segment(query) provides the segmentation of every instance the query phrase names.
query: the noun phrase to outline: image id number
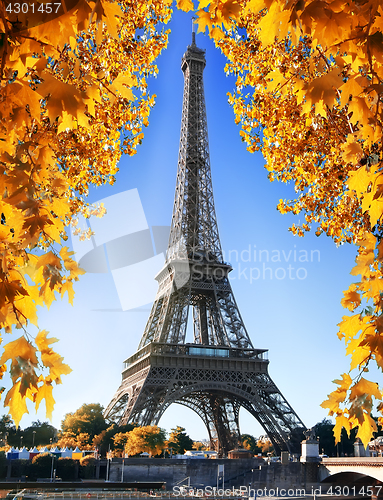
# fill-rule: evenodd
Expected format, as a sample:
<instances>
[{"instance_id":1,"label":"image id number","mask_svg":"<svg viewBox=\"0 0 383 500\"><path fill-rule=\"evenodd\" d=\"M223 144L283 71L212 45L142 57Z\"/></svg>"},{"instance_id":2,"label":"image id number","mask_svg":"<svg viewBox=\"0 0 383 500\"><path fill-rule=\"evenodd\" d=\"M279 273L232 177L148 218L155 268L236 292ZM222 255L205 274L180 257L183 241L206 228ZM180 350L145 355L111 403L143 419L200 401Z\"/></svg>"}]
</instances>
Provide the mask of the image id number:
<instances>
[{"instance_id":1,"label":"image id number","mask_svg":"<svg viewBox=\"0 0 383 500\"><path fill-rule=\"evenodd\" d=\"M57 14L59 10L62 6L61 2L57 3L41 3L25 2L23 3L9 3L6 7L6 12L14 14L25 13L23 14L32 13L44 13L51 14L49 13Z\"/></svg>"}]
</instances>

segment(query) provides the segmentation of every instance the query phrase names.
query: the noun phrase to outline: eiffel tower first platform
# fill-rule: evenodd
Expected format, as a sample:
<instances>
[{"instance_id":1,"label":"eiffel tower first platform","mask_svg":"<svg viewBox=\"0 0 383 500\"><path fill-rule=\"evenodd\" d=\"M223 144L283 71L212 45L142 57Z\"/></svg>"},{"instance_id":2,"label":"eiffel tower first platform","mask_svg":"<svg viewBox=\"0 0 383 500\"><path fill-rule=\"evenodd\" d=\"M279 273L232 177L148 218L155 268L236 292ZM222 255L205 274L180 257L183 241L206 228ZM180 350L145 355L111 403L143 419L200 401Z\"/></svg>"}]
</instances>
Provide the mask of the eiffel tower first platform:
<instances>
[{"instance_id":1,"label":"eiffel tower first platform","mask_svg":"<svg viewBox=\"0 0 383 500\"><path fill-rule=\"evenodd\" d=\"M204 51L196 47L194 29L191 43L182 59L181 67L184 74L184 90L180 144L174 208L165 265L156 277L159 287L145 330L136 353L125 361L121 384L104 413L104 417L119 424L134 423L141 425L158 424L162 415L171 404L178 403L195 411L206 425L212 446L223 455L240 444L239 411L242 406L259 422L272 442L278 455L280 451L299 452L305 426L283 396L268 374L267 350L254 348L244 325L227 276L233 268L224 261L218 231L214 205L208 144L207 125L203 85L203 71L206 64ZM186 331L193 324L194 343L186 343Z\"/></svg>"}]
</instances>

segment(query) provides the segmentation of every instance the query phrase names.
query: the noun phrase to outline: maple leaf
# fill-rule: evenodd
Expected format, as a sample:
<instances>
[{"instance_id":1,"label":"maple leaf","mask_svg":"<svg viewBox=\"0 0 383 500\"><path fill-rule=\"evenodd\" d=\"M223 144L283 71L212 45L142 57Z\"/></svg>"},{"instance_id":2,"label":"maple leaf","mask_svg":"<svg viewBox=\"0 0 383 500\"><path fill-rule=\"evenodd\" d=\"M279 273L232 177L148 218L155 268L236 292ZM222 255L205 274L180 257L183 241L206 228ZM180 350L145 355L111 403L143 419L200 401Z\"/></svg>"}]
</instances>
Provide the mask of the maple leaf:
<instances>
[{"instance_id":1,"label":"maple leaf","mask_svg":"<svg viewBox=\"0 0 383 500\"><path fill-rule=\"evenodd\" d=\"M45 367L49 368L49 378L54 381L58 384L62 383L61 382L61 375L66 375L72 372L72 369L66 364L62 362L64 358L57 353L52 350L48 352L43 352L41 358L43 363Z\"/></svg>"},{"instance_id":2,"label":"maple leaf","mask_svg":"<svg viewBox=\"0 0 383 500\"><path fill-rule=\"evenodd\" d=\"M363 254L359 254L356 259L357 265L352 270L350 274L354 275L358 275L360 274L364 275L368 272L370 271L370 267L373 262L374 262L375 258L375 256L373 252L368 252L370 253Z\"/></svg>"},{"instance_id":3,"label":"maple leaf","mask_svg":"<svg viewBox=\"0 0 383 500\"><path fill-rule=\"evenodd\" d=\"M349 419L346 416L342 415L338 415L334 418L336 422L334 427L333 428L333 432L335 439L335 444L337 444L341 439L341 432L344 427L349 435L350 425Z\"/></svg>"},{"instance_id":4,"label":"maple leaf","mask_svg":"<svg viewBox=\"0 0 383 500\"><path fill-rule=\"evenodd\" d=\"M52 394L53 386L49 383L45 383L40 387L39 387L36 393L35 398L36 409L37 411L42 400L45 399L46 410L46 414L47 418L52 419L52 413L54 408L55 402Z\"/></svg>"},{"instance_id":5,"label":"maple leaf","mask_svg":"<svg viewBox=\"0 0 383 500\"><path fill-rule=\"evenodd\" d=\"M115 91L119 91L122 96L130 100L134 100L134 95L131 89L127 87L135 84L135 81L130 74L128 74L120 73L117 77L113 82L111 86L112 90Z\"/></svg>"},{"instance_id":6,"label":"maple leaf","mask_svg":"<svg viewBox=\"0 0 383 500\"><path fill-rule=\"evenodd\" d=\"M373 433L377 431L376 423L375 422L370 415L365 413L364 418L362 422L359 422L358 431L356 437L360 439L365 447L366 447L369 442L373 436Z\"/></svg>"},{"instance_id":7,"label":"maple leaf","mask_svg":"<svg viewBox=\"0 0 383 500\"><path fill-rule=\"evenodd\" d=\"M116 3L111 3L106 1L102 3L105 18L109 33L117 40L119 36L117 28L117 21L114 17L123 17L123 13L120 6Z\"/></svg>"},{"instance_id":8,"label":"maple leaf","mask_svg":"<svg viewBox=\"0 0 383 500\"><path fill-rule=\"evenodd\" d=\"M338 337L341 338L344 336L346 341L349 339L354 338L360 330L365 328L367 319L365 317L361 318L360 314L356 314L352 316L343 316L342 321L338 324L339 330Z\"/></svg>"},{"instance_id":9,"label":"maple leaf","mask_svg":"<svg viewBox=\"0 0 383 500\"><path fill-rule=\"evenodd\" d=\"M35 339L36 345L41 353L44 353L51 352L51 348L50 345L54 343L58 342L58 339L53 337L49 338L50 339L47 338L48 332L44 330L41 330L37 335Z\"/></svg>"},{"instance_id":10,"label":"maple leaf","mask_svg":"<svg viewBox=\"0 0 383 500\"><path fill-rule=\"evenodd\" d=\"M211 18L210 13L203 10L200 10L196 12L197 16L198 16L195 22L198 24L198 33L203 32L205 31L207 26L209 31L212 29L212 22Z\"/></svg>"},{"instance_id":11,"label":"maple leaf","mask_svg":"<svg viewBox=\"0 0 383 500\"><path fill-rule=\"evenodd\" d=\"M5 345L4 347L4 351L0 359L0 365L2 365L10 359L15 359L17 356L26 360L30 360L33 364L37 365L38 361L36 355L36 348L22 336L16 340Z\"/></svg>"},{"instance_id":12,"label":"maple leaf","mask_svg":"<svg viewBox=\"0 0 383 500\"><path fill-rule=\"evenodd\" d=\"M183 11L188 12L191 10L194 10L194 5L192 1L190 0L177 0L177 8Z\"/></svg>"},{"instance_id":13,"label":"maple leaf","mask_svg":"<svg viewBox=\"0 0 383 500\"><path fill-rule=\"evenodd\" d=\"M22 417L25 413L29 413L27 407L25 397L21 396L20 389L21 382L20 381L13 385L12 387L7 393L4 402L4 406L9 406L9 412L16 426L18 427Z\"/></svg>"},{"instance_id":14,"label":"maple leaf","mask_svg":"<svg viewBox=\"0 0 383 500\"><path fill-rule=\"evenodd\" d=\"M339 89L342 93L341 98L341 106L345 106L349 101L349 97L352 96L357 96L362 93L363 89L363 87L358 83L357 78L353 77L347 80L347 82L340 86Z\"/></svg>"},{"instance_id":15,"label":"maple leaf","mask_svg":"<svg viewBox=\"0 0 383 500\"><path fill-rule=\"evenodd\" d=\"M344 298L340 301L344 308L345 307L351 311L352 311L357 307L360 305L361 301L360 294L354 289L350 289L344 292Z\"/></svg>"}]
</instances>

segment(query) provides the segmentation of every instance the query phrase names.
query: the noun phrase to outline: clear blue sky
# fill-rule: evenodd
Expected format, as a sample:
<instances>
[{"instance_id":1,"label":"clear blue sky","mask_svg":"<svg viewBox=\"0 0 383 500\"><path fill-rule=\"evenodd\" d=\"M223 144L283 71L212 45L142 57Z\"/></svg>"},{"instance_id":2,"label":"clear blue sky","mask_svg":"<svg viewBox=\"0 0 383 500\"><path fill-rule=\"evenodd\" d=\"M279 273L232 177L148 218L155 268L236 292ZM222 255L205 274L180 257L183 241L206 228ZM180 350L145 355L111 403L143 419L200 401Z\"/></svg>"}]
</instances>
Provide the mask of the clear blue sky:
<instances>
[{"instance_id":1,"label":"clear blue sky","mask_svg":"<svg viewBox=\"0 0 383 500\"><path fill-rule=\"evenodd\" d=\"M337 324L346 312L340 305L343 291L353 279L349 274L354 262L355 248L348 246L336 248L331 239L310 234L304 238L294 237L287 229L294 220L299 221L299 216L281 215L275 210L279 199L294 196L293 187L269 182L261 153L249 154L241 141L232 110L227 102L227 93L234 89L234 79L224 74L225 59L206 35L198 34L197 45L206 50L207 64L204 75L214 195L222 246L234 268L231 282L238 305L255 347L269 349L269 373L285 397L309 428L327 415L319 405L336 386L330 382L348 368L342 343L337 339ZM65 413L74 411L84 403L99 403L106 406L121 382L122 361L135 352L149 314L150 304L131 311L122 312L111 273L101 274L88 273L78 284L73 308L64 300L53 304L50 310L40 310L39 326L61 340L56 346L73 370L53 392L57 402L52 423L58 428ZM180 65L182 55L191 41L191 15L175 12L170 27L172 31L168 47L158 59L159 76L149 81L149 90L157 95L143 143L135 156L122 158L116 185L92 189L89 201L94 202L117 193L137 188L149 226L170 224L174 196L183 92L183 76ZM177 425L184 426L193 439L207 438L207 433L198 416L188 409L173 404L166 412L159 425L168 430ZM240 415L241 431L258 436L264 433L256 421L244 412ZM261 262L248 261L248 248L264 251ZM21 426L25 427L36 418L44 419L44 413L40 411L37 416L31 407L30 415L22 419ZM250 282L250 267L259 269L260 277ZM272 256L281 255L281 262L266 262L267 251ZM298 262L303 250L307 253L309 262ZM121 207L121 218L129 219L130 214ZM263 277L263 265L269 268ZM259 274L253 270L254 278Z\"/></svg>"}]
</instances>

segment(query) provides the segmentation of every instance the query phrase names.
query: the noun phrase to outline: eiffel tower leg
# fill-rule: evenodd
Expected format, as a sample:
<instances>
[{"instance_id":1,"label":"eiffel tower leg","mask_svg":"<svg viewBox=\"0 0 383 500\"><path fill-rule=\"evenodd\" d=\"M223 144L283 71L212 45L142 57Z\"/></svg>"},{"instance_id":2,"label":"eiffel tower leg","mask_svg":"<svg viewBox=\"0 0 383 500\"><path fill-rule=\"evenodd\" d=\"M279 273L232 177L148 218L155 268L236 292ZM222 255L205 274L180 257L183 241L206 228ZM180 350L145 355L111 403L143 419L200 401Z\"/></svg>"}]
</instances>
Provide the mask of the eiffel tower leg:
<instances>
[{"instance_id":1,"label":"eiffel tower leg","mask_svg":"<svg viewBox=\"0 0 383 500\"><path fill-rule=\"evenodd\" d=\"M238 421L239 411L239 405L232 399L220 395L210 397L210 405L212 409L215 427L217 429L218 445L218 450L221 455L226 455L231 450L238 447L240 434Z\"/></svg>"},{"instance_id":2,"label":"eiffel tower leg","mask_svg":"<svg viewBox=\"0 0 383 500\"><path fill-rule=\"evenodd\" d=\"M203 392L199 392L190 394L177 400L168 397L161 412L158 416L158 422L164 411L174 402L188 407L198 414L204 423L208 432L211 450L212 448L224 455L232 449L238 447L240 439L239 422L239 413L240 405L233 399L228 398L218 394L213 396Z\"/></svg>"}]
</instances>

